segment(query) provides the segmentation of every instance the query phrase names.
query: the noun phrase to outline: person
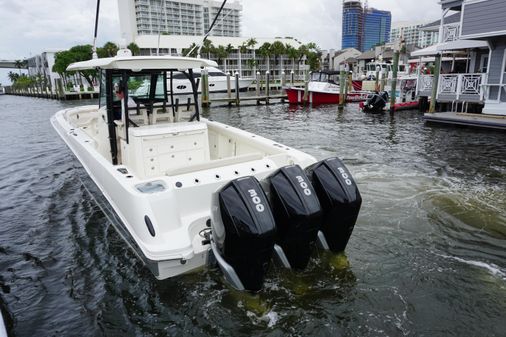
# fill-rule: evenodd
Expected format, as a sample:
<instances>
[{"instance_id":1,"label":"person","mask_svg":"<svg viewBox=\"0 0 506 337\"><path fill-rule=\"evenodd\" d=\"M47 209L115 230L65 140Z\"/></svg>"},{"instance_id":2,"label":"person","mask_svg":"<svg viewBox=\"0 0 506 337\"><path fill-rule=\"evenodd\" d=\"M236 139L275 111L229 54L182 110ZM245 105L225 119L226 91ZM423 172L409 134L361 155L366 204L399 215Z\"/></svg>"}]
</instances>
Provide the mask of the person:
<instances>
[{"instance_id":1,"label":"person","mask_svg":"<svg viewBox=\"0 0 506 337\"><path fill-rule=\"evenodd\" d=\"M121 102L122 102L125 96L125 94L120 83L114 83L114 92L117 99ZM120 109L115 109L114 113L114 117L117 121L122 119L121 114L122 109L120 103L119 108ZM137 107L137 103L135 102L131 96L128 96L128 108L135 108Z\"/></svg>"}]
</instances>

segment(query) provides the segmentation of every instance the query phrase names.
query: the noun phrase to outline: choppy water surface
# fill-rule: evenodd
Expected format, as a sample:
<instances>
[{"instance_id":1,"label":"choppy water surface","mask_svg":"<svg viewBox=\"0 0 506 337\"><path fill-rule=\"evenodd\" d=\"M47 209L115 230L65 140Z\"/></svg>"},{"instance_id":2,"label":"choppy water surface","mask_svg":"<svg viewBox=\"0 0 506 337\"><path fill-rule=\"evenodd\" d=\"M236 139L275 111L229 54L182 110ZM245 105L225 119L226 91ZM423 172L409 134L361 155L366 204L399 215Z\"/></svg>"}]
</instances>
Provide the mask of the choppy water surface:
<instances>
[{"instance_id":1,"label":"choppy water surface","mask_svg":"<svg viewBox=\"0 0 506 337\"><path fill-rule=\"evenodd\" d=\"M335 269L328 267L329 256L316 256L309 269L301 275L273 269L259 299L245 298L224 286L217 271L205 271L165 281L156 281L129 250L82 186L74 166L75 160L50 126L49 118L57 110L77 104L27 98L5 96L0 98L0 302L10 333L17 336L107 335L119 336L506 336L506 139L504 133L468 129L425 126L418 112L406 112L374 116L361 114L354 105L341 113L331 106L315 109L293 108L283 105L267 107L213 108L209 114L211 118L254 132L308 152L319 158L336 155L344 159L357 181L364 200L360 217L347 249L349 265Z\"/></svg>"}]
</instances>

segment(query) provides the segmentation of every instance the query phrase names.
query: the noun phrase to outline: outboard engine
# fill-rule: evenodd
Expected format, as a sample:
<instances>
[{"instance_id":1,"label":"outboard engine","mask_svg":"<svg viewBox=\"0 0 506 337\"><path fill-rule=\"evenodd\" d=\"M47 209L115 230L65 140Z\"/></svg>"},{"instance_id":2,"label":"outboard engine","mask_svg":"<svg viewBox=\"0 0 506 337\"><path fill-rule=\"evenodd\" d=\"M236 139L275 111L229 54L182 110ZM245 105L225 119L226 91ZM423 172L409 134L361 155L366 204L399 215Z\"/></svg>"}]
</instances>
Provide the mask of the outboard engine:
<instances>
[{"instance_id":1,"label":"outboard engine","mask_svg":"<svg viewBox=\"0 0 506 337\"><path fill-rule=\"evenodd\" d=\"M317 196L307 176L300 166L296 165L292 165L283 167L266 179L270 191L269 195L273 213L277 228L276 245L276 254L285 267L297 269L304 269L308 264L311 253L316 241L321 219L321 207ZM288 263L284 262L285 257ZM278 251L280 247L283 251Z\"/></svg>"},{"instance_id":2,"label":"outboard engine","mask_svg":"<svg viewBox=\"0 0 506 337\"><path fill-rule=\"evenodd\" d=\"M363 112L370 113L379 113L383 112L389 99L389 95L386 91L382 91L384 92L378 93L370 94L367 99L364 103L363 108Z\"/></svg>"},{"instance_id":3,"label":"outboard engine","mask_svg":"<svg viewBox=\"0 0 506 337\"><path fill-rule=\"evenodd\" d=\"M318 234L320 242L324 247L329 249L334 252L340 252L344 251L355 225L360 209L362 201L358 188L347 168L340 159L335 157L324 160L306 168L306 172L311 181L320 202L323 212L323 216L321 224L321 233L324 235Z\"/></svg>"},{"instance_id":4,"label":"outboard engine","mask_svg":"<svg viewBox=\"0 0 506 337\"><path fill-rule=\"evenodd\" d=\"M257 179L253 177L243 177L230 182L212 196L212 217L211 221L212 235L211 242L214 256L228 281L239 290L259 291L263 286L264 277L268 269L274 248L276 231L274 219L266 196Z\"/></svg>"}]
</instances>

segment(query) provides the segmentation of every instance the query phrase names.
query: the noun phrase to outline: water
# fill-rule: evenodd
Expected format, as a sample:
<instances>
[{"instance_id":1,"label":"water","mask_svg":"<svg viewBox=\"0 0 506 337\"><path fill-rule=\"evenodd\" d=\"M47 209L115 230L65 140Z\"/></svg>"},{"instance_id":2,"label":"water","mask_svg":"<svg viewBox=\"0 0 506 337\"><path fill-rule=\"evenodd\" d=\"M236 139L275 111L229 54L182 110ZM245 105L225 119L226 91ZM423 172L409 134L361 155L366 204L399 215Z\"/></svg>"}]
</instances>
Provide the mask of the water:
<instances>
[{"instance_id":1,"label":"water","mask_svg":"<svg viewBox=\"0 0 506 337\"><path fill-rule=\"evenodd\" d=\"M283 105L267 107L213 108L209 114L211 118L234 125L308 152L319 158L337 155L344 159L358 183L364 200L360 217L347 249L348 262L337 268L328 268L330 256L315 257L307 271L300 275L273 269L258 300L245 297L226 288L217 271L204 271L164 281L156 281L131 252L81 185L70 153L50 126L49 118L56 111L79 103L5 96L0 98L0 303L10 334L18 336L295 336L506 336L506 140L504 133L469 129L425 126L419 112L402 112L395 115L364 115L353 105L341 114L332 106L315 109L293 108Z\"/></svg>"}]
</instances>

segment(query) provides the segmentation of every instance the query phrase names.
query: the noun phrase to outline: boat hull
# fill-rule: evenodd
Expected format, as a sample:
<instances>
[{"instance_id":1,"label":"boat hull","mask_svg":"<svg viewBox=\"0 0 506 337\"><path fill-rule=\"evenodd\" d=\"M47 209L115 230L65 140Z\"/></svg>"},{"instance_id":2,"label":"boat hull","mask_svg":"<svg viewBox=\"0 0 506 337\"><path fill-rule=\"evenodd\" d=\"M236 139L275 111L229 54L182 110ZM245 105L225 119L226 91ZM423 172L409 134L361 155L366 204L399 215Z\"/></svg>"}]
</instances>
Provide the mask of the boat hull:
<instances>
[{"instance_id":1,"label":"boat hull","mask_svg":"<svg viewBox=\"0 0 506 337\"><path fill-rule=\"evenodd\" d=\"M57 113L51 119L52 125L77 159L82 169L85 185L117 231L145 265L149 268L157 279L164 279L194 271L207 265L209 254L211 248L202 235L203 231L209 230L208 223L211 212L211 198L214 192L233 179L252 174L259 179L263 179L280 167L294 162L304 167L314 163L316 159L304 153L284 146L259 136L212 121L201 121L214 131L223 132L227 139L239 138L248 141L257 148L276 152L272 157L260 157L241 162L235 162L231 164L177 174L166 174L155 177L147 178L136 176L135 171L123 165L113 165L110 160L99 153L94 139L86 133L89 128L79 127L68 122L68 114L80 113L79 121L84 121L87 113L100 112L96 106L90 106L63 110ZM143 192L138 186L160 181L166 188L160 192ZM150 218L155 235L151 233L146 218ZM103 119L97 114L98 120Z\"/></svg>"},{"instance_id":2,"label":"boat hull","mask_svg":"<svg viewBox=\"0 0 506 337\"><path fill-rule=\"evenodd\" d=\"M340 94L337 92L331 92L309 91L308 94L308 99L304 101L304 89L300 88L286 88L285 90L290 104L300 104L309 103L314 105L327 104L339 104L339 98ZM352 91L347 94L346 101L351 103L362 102L366 100L370 92L364 91Z\"/></svg>"}]
</instances>

